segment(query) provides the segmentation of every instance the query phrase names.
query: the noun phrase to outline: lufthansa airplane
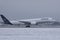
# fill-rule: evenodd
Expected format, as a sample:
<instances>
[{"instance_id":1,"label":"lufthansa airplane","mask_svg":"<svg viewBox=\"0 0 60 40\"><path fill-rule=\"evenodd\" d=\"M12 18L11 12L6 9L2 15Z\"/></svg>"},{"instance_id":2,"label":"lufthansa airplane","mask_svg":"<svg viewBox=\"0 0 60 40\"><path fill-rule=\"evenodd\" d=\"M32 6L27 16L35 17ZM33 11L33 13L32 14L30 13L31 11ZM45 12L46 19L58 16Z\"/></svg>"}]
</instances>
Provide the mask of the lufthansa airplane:
<instances>
[{"instance_id":1,"label":"lufthansa airplane","mask_svg":"<svg viewBox=\"0 0 60 40\"><path fill-rule=\"evenodd\" d=\"M60 25L60 22L57 21L52 19L53 18L46 17L42 18L30 19L23 20L15 21L9 21L4 15L0 14L1 18L2 18L3 22L1 22L2 24L13 25L18 25L23 24L27 26L25 27L30 27L32 24L36 25L41 24L48 25L46 24L51 25Z\"/></svg>"}]
</instances>

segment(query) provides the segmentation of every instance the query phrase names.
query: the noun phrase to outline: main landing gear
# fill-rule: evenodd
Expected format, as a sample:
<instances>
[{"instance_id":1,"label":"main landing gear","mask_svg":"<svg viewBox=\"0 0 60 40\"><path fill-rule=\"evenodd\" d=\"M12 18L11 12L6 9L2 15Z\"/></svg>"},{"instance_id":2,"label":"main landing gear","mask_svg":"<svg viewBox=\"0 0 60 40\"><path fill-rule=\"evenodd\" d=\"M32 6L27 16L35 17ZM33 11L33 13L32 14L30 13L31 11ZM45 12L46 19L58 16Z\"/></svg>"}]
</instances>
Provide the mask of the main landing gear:
<instances>
[{"instance_id":1,"label":"main landing gear","mask_svg":"<svg viewBox=\"0 0 60 40\"><path fill-rule=\"evenodd\" d=\"M27 25L26 28L30 28L30 25Z\"/></svg>"},{"instance_id":2,"label":"main landing gear","mask_svg":"<svg viewBox=\"0 0 60 40\"><path fill-rule=\"evenodd\" d=\"M30 28L31 23L29 23L24 25L26 25L26 28Z\"/></svg>"}]
</instances>

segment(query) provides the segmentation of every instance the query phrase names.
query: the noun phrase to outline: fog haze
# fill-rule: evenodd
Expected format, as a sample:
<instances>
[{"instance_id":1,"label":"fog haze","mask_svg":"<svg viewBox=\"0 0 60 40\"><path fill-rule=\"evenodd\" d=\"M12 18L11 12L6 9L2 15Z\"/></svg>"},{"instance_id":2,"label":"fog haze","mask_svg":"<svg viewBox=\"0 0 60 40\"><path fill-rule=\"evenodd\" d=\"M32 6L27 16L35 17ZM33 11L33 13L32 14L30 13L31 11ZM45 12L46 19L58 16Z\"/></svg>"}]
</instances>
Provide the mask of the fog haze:
<instances>
[{"instance_id":1,"label":"fog haze","mask_svg":"<svg viewBox=\"0 0 60 40\"><path fill-rule=\"evenodd\" d=\"M28 19L29 18L30 19L31 18L51 17L55 19L60 21L60 0L0 0L0 14L2 14L5 15L10 20ZM8 26L0 26L0 27L3 27L3 28L0 28L0 38L1 40L40 40L41 39L41 40L60 40L60 26L59 26L59 29L57 28L58 26L56 28L54 28L55 26L51 26L52 28L49 28L50 26L48 26L48 28L44 28L45 27L43 24L44 27L41 27L41 26L35 26L34 24L33 27L40 27L40 28L34 28L34 29L33 28L7 28L7 27L10 27L9 25ZM26 27L24 25L21 26L22 25L18 26L18 27ZM14 26L15 25L11 26L11 27L17 27L17 26ZM0 21L1 21L1 18L0 18ZM32 27L32 26L31 27ZM4 28L5 27L5 28Z\"/></svg>"},{"instance_id":2,"label":"fog haze","mask_svg":"<svg viewBox=\"0 0 60 40\"><path fill-rule=\"evenodd\" d=\"M9 19L12 20L14 20L17 19L15 20L22 19L35 18L46 17L50 17L54 18L58 20L60 20L60 0L0 0L0 13L4 15Z\"/></svg>"}]
</instances>

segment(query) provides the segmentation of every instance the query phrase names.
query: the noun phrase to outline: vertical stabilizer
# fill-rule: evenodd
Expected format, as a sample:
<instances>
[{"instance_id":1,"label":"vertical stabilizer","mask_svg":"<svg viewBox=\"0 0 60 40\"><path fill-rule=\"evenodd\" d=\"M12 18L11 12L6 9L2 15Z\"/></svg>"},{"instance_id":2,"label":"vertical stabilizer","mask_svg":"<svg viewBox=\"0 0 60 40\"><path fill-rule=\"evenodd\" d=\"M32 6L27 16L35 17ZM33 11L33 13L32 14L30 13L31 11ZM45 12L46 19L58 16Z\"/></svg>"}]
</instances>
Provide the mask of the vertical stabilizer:
<instances>
[{"instance_id":1,"label":"vertical stabilizer","mask_svg":"<svg viewBox=\"0 0 60 40\"><path fill-rule=\"evenodd\" d=\"M1 14L2 15L0 15L2 19L5 24L9 24L12 25L12 24L5 16Z\"/></svg>"}]
</instances>

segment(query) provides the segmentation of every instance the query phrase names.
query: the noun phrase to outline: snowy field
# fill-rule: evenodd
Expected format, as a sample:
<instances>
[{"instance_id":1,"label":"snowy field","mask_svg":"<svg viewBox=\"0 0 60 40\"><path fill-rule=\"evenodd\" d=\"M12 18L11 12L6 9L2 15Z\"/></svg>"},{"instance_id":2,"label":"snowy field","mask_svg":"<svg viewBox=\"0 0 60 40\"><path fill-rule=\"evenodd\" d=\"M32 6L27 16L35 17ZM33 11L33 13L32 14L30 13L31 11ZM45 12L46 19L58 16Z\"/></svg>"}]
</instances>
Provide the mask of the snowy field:
<instances>
[{"instance_id":1,"label":"snowy field","mask_svg":"<svg viewBox=\"0 0 60 40\"><path fill-rule=\"evenodd\" d=\"M60 40L60 28L0 28L0 40Z\"/></svg>"}]
</instances>

